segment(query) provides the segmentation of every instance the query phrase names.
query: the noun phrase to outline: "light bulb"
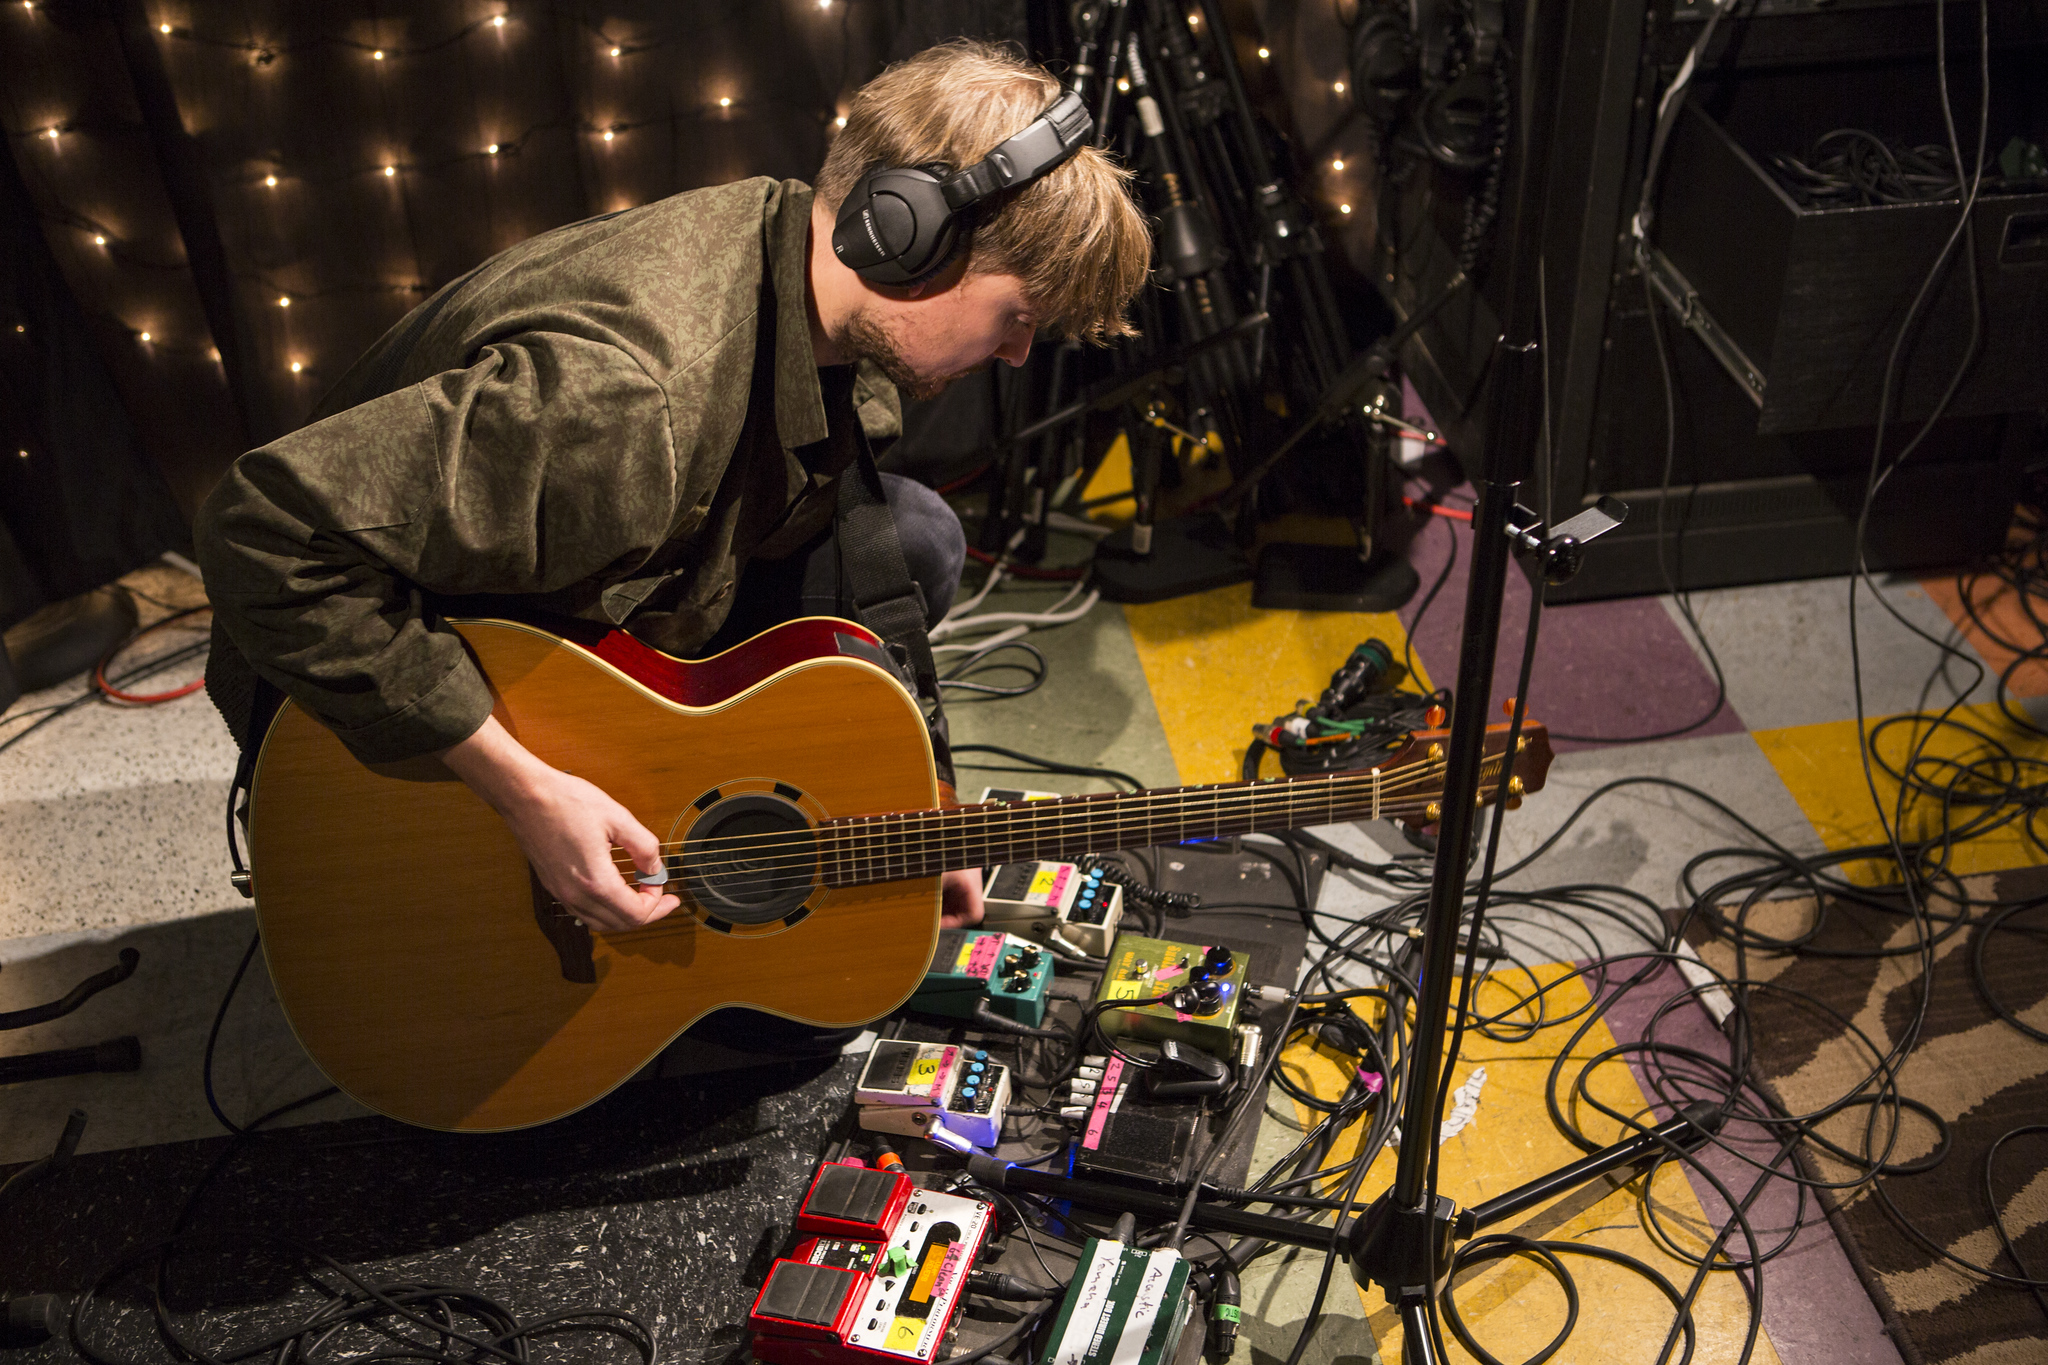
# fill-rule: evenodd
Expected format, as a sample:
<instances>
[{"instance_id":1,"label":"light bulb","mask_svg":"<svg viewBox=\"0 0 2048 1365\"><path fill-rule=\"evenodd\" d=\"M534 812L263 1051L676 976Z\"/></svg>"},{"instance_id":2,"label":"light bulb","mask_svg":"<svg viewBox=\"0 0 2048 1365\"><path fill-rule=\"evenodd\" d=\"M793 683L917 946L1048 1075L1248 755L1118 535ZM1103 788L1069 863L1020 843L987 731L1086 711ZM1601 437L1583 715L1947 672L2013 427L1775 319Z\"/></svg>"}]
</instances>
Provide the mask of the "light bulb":
<instances>
[{"instance_id":1,"label":"light bulb","mask_svg":"<svg viewBox=\"0 0 2048 1365\"><path fill-rule=\"evenodd\" d=\"M25 333L26 329L25 324L17 324L14 330L18 333Z\"/></svg>"},{"instance_id":2,"label":"light bulb","mask_svg":"<svg viewBox=\"0 0 2048 1365\"><path fill-rule=\"evenodd\" d=\"M1336 93L1341 94L1345 92L1345 82L1338 81L1333 84L1333 88Z\"/></svg>"},{"instance_id":3,"label":"light bulb","mask_svg":"<svg viewBox=\"0 0 2048 1365\"><path fill-rule=\"evenodd\" d=\"M1332 160L1332 169L1336 171L1343 171L1345 163L1340 157Z\"/></svg>"},{"instance_id":4,"label":"light bulb","mask_svg":"<svg viewBox=\"0 0 2048 1365\"><path fill-rule=\"evenodd\" d=\"M1348 215L1352 211L1351 207L1347 202L1339 205L1340 213Z\"/></svg>"},{"instance_id":5,"label":"light bulb","mask_svg":"<svg viewBox=\"0 0 2048 1365\"><path fill-rule=\"evenodd\" d=\"M278 179L274 174L266 175L264 183L267 187L274 188L278 185Z\"/></svg>"},{"instance_id":6,"label":"light bulb","mask_svg":"<svg viewBox=\"0 0 2048 1365\"><path fill-rule=\"evenodd\" d=\"M1270 60L1270 50L1265 47L1260 47L1257 51L1258 57L1262 60Z\"/></svg>"},{"instance_id":7,"label":"light bulb","mask_svg":"<svg viewBox=\"0 0 2048 1365\"><path fill-rule=\"evenodd\" d=\"M835 122L835 126L842 128L846 127L847 117L843 114L836 117Z\"/></svg>"},{"instance_id":8,"label":"light bulb","mask_svg":"<svg viewBox=\"0 0 2048 1365\"><path fill-rule=\"evenodd\" d=\"M94 237L94 245L105 247L107 239L104 235L96 234Z\"/></svg>"},{"instance_id":9,"label":"light bulb","mask_svg":"<svg viewBox=\"0 0 2048 1365\"><path fill-rule=\"evenodd\" d=\"M277 302L280 308L288 308L292 302L289 296L280 296Z\"/></svg>"},{"instance_id":10,"label":"light bulb","mask_svg":"<svg viewBox=\"0 0 2048 1365\"><path fill-rule=\"evenodd\" d=\"M492 24L494 27L502 29L506 22L505 16L501 14L493 17Z\"/></svg>"},{"instance_id":11,"label":"light bulb","mask_svg":"<svg viewBox=\"0 0 2048 1365\"><path fill-rule=\"evenodd\" d=\"M375 61L381 61L385 60L386 54L382 49L372 51L372 56Z\"/></svg>"},{"instance_id":12,"label":"light bulb","mask_svg":"<svg viewBox=\"0 0 2048 1365\"><path fill-rule=\"evenodd\" d=\"M167 23L159 25L160 33L168 36L172 31L172 26Z\"/></svg>"},{"instance_id":13,"label":"light bulb","mask_svg":"<svg viewBox=\"0 0 2048 1365\"><path fill-rule=\"evenodd\" d=\"M1197 13L1190 13L1188 16L1188 21L1191 27L1199 27L1201 20L1201 16Z\"/></svg>"},{"instance_id":14,"label":"light bulb","mask_svg":"<svg viewBox=\"0 0 2048 1365\"><path fill-rule=\"evenodd\" d=\"M610 142L614 140L615 134L613 129L605 129L602 135L602 139L606 142Z\"/></svg>"},{"instance_id":15,"label":"light bulb","mask_svg":"<svg viewBox=\"0 0 2048 1365\"><path fill-rule=\"evenodd\" d=\"M300 373L303 368L302 363L294 360L290 365L290 369L291 373L296 374Z\"/></svg>"},{"instance_id":16,"label":"light bulb","mask_svg":"<svg viewBox=\"0 0 2048 1365\"><path fill-rule=\"evenodd\" d=\"M146 330L139 333L139 340L144 343L150 343L152 340L152 333Z\"/></svg>"},{"instance_id":17,"label":"light bulb","mask_svg":"<svg viewBox=\"0 0 2048 1365\"><path fill-rule=\"evenodd\" d=\"M619 57L623 50L618 46L613 46L610 51L610 55L615 58Z\"/></svg>"},{"instance_id":18,"label":"light bulb","mask_svg":"<svg viewBox=\"0 0 2048 1365\"><path fill-rule=\"evenodd\" d=\"M47 130L47 136L53 141L58 140L60 135L59 129L53 127Z\"/></svg>"},{"instance_id":19,"label":"light bulb","mask_svg":"<svg viewBox=\"0 0 2048 1365\"><path fill-rule=\"evenodd\" d=\"M722 97L719 102L721 108L729 108L732 102L730 97Z\"/></svg>"},{"instance_id":20,"label":"light bulb","mask_svg":"<svg viewBox=\"0 0 2048 1365\"><path fill-rule=\"evenodd\" d=\"M18 456L23 459L29 458L29 451L25 449L20 449L18 452Z\"/></svg>"},{"instance_id":21,"label":"light bulb","mask_svg":"<svg viewBox=\"0 0 2048 1365\"><path fill-rule=\"evenodd\" d=\"M1127 92L1131 89L1127 78L1119 78L1117 82L1117 87L1120 92Z\"/></svg>"},{"instance_id":22,"label":"light bulb","mask_svg":"<svg viewBox=\"0 0 2048 1365\"><path fill-rule=\"evenodd\" d=\"M383 174L388 178L395 177L396 171L395 165L388 164L383 167Z\"/></svg>"},{"instance_id":23,"label":"light bulb","mask_svg":"<svg viewBox=\"0 0 2048 1365\"><path fill-rule=\"evenodd\" d=\"M499 153L501 144L493 143L486 148L487 153L491 155L495 155Z\"/></svg>"}]
</instances>

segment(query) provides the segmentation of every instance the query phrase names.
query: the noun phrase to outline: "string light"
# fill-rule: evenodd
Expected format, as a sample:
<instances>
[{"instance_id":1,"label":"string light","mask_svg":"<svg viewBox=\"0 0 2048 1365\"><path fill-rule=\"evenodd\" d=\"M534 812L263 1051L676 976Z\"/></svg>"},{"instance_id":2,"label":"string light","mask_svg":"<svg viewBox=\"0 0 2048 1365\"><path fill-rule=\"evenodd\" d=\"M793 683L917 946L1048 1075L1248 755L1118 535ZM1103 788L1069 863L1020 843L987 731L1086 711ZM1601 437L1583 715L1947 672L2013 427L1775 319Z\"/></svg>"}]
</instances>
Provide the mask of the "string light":
<instances>
[{"instance_id":1,"label":"string light","mask_svg":"<svg viewBox=\"0 0 2048 1365\"><path fill-rule=\"evenodd\" d=\"M19 458L24 459L30 458L28 449L19 449L18 454Z\"/></svg>"},{"instance_id":2,"label":"string light","mask_svg":"<svg viewBox=\"0 0 2048 1365\"><path fill-rule=\"evenodd\" d=\"M280 296L277 301L277 305L281 308L289 308L291 304L291 300L289 296Z\"/></svg>"},{"instance_id":3,"label":"string light","mask_svg":"<svg viewBox=\"0 0 2048 1365\"><path fill-rule=\"evenodd\" d=\"M396 165L388 164L383 167L383 174L388 178L395 177L396 173Z\"/></svg>"},{"instance_id":4,"label":"string light","mask_svg":"<svg viewBox=\"0 0 2048 1365\"><path fill-rule=\"evenodd\" d=\"M301 362L295 360L290 363L290 372L294 374L298 374L302 372L303 366Z\"/></svg>"},{"instance_id":5,"label":"string light","mask_svg":"<svg viewBox=\"0 0 2048 1365\"><path fill-rule=\"evenodd\" d=\"M1334 93L1342 94L1345 90L1345 82L1338 81L1333 84Z\"/></svg>"},{"instance_id":6,"label":"string light","mask_svg":"<svg viewBox=\"0 0 2048 1365\"><path fill-rule=\"evenodd\" d=\"M373 60L381 62L387 57L385 51L381 49L377 49L372 52L372 56Z\"/></svg>"},{"instance_id":7,"label":"string light","mask_svg":"<svg viewBox=\"0 0 2048 1365\"><path fill-rule=\"evenodd\" d=\"M847 122L847 116L843 114L836 116L835 123L835 127L844 128Z\"/></svg>"},{"instance_id":8,"label":"string light","mask_svg":"<svg viewBox=\"0 0 2048 1365\"><path fill-rule=\"evenodd\" d=\"M1351 206L1347 203L1343 203L1339 205L1340 213L1348 215L1352 210Z\"/></svg>"},{"instance_id":9,"label":"string light","mask_svg":"<svg viewBox=\"0 0 2048 1365\"><path fill-rule=\"evenodd\" d=\"M732 102L730 97L722 97L719 102L721 108L729 108Z\"/></svg>"},{"instance_id":10,"label":"string light","mask_svg":"<svg viewBox=\"0 0 2048 1365\"><path fill-rule=\"evenodd\" d=\"M57 127L52 127L47 130L47 137L54 142L58 140L60 135L60 131Z\"/></svg>"},{"instance_id":11,"label":"string light","mask_svg":"<svg viewBox=\"0 0 2048 1365\"><path fill-rule=\"evenodd\" d=\"M164 23L159 26L160 33L167 36L171 34L172 30L172 26L168 23Z\"/></svg>"},{"instance_id":12,"label":"string light","mask_svg":"<svg viewBox=\"0 0 2048 1365\"><path fill-rule=\"evenodd\" d=\"M1270 50L1266 47L1261 46L1257 51L1258 57L1262 60L1270 60Z\"/></svg>"},{"instance_id":13,"label":"string light","mask_svg":"<svg viewBox=\"0 0 2048 1365\"><path fill-rule=\"evenodd\" d=\"M622 53L622 48L618 46L613 46L610 50L610 55L614 58L620 57Z\"/></svg>"},{"instance_id":14,"label":"string light","mask_svg":"<svg viewBox=\"0 0 2048 1365\"><path fill-rule=\"evenodd\" d=\"M1117 82L1118 91L1127 93L1130 89L1129 79L1120 77Z\"/></svg>"},{"instance_id":15,"label":"string light","mask_svg":"<svg viewBox=\"0 0 2048 1365\"><path fill-rule=\"evenodd\" d=\"M1340 157L1332 160L1332 169L1340 172L1344 169L1345 163Z\"/></svg>"},{"instance_id":16,"label":"string light","mask_svg":"<svg viewBox=\"0 0 2048 1365\"><path fill-rule=\"evenodd\" d=\"M615 134L615 130L608 128L602 132L602 140L608 143L614 140Z\"/></svg>"},{"instance_id":17,"label":"string light","mask_svg":"<svg viewBox=\"0 0 2048 1365\"><path fill-rule=\"evenodd\" d=\"M500 144L496 143L492 143L486 148L486 152L491 155L497 155L500 150Z\"/></svg>"},{"instance_id":18,"label":"string light","mask_svg":"<svg viewBox=\"0 0 2048 1365\"><path fill-rule=\"evenodd\" d=\"M1200 27L1201 17L1198 13L1191 12L1188 16L1188 22L1191 27Z\"/></svg>"},{"instance_id":19,"label":"string light","mask_svg":"<svg viewBox=\"0 0 2048 1365\"><path fill-rule=\"evenodd\" d=\"M146 344L152 341L152 333L146 330L139 333L139 340Z\"/></svg>"},{"instance_id":20,"label":"string light","mask_svg":"<svg viewBox=\"0 0 2048 1365\"><path fill-rule=\"evenodd\" d=\"M274 173L266 175L264 182L266 186L274 189L278 184L278 178Z\"/></svg>"},{"instance_id":21,"label":"string light","mask_svg":"<svg viewBox=\"0 0 2048 1365\"><path fill-rule=\"evenodd\" d=\"M505 25L506 19L504 15L500 14L493 17L491 21L493 27L502 29Z\"/></svg>"},{"instance_id":22,"label":"string light","mask_svg":"<svg viewBox=\"0 0 2048 1365\"><path fill-rule=\"evenodd\" d=\"M101 234L95 234L94 239L94 245L103 247L107 244L107 240L105 236Z\"/></svg>"}]
</instances>

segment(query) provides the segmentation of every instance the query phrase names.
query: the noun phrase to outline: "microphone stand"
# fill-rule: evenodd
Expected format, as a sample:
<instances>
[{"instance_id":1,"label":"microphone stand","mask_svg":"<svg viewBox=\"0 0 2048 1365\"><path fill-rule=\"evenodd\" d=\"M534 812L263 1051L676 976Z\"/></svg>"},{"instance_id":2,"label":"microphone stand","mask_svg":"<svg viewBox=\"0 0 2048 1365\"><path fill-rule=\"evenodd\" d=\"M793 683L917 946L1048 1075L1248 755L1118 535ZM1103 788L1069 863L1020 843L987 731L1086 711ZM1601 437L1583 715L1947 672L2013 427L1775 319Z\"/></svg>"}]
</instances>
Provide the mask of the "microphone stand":
<instances>
[{"instance_id":1,"label":"microphone stand","mask_svg":"<svg viewBox=\"0 0 2048 1365\"><path fill-rule=\"evenodd\" d=\"M1406 1365L1439 1365L1431 1310L1448 1277L1454 1243L1608 1172L1695 1150L1719 1130L1724 1114L1709 1103L1694 1104L1666 1122L1467 1210L1430 1191L1430 1165L1438 1142L1448 1021L1465 900L1467 858L1478 809L1490 693L1511 550L1535 555L1546 582L1560 582L1577 569L1584 542L1618 525L1627 508L1607 498L1547 533L1539 517L1516 503L1517 490L1531 468L1543 401L1539 301L1544 192L1558 90L1554 79L1570 7L1526 1L1516 84L1518 153L1501 218L1505 287L1502 327L1488 377L1484 481L1472 521L1475 541L1447 754L1433 883L1424 922L1416 1027L1407 1068L1396 1173L1391 1187L1359 1217L1325 1228L1197 1199L1190 1225L1346 1255L1357 1282L1379 1286L1400 1312ZM1148 1193L1099 1182L1069 1179L976 1156L968 1168L983 1183L1049 1195L1093 1207L1177 1220L1183 1196Z\"/></svg>"}]
</instances>

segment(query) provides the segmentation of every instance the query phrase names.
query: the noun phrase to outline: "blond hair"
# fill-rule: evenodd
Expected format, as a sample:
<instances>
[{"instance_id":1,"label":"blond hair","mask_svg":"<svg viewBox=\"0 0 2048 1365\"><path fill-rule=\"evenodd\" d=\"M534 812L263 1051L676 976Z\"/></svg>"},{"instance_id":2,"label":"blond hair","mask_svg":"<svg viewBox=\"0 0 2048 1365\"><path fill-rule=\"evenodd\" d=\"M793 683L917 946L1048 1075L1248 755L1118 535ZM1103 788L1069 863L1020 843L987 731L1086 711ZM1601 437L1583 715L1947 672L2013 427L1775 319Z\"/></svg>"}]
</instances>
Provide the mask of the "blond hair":
<instances>
[{"instance_id":1,"label":"blond hair","mask_svg":"<svg viewBox=\"0 0 2048 1365\"><path fill-rule=\"evenodd\" d=\"M1046 329L1098 343L1136 333L1124 312L1148 275L1150 232L1127 187L1132 174L1089 145L1049 174L1021 189L999 195L978 208L967 248L969 272L1014 275ZM935 161L961 169L982 160L1000 142L1025 128L1058 98L1062 90L1056 78L998 45L957 39L894 64L856 92L815 184L817 200L834 213L861 176L877 166L917 166Z\"/></svg>"}]
</instances>

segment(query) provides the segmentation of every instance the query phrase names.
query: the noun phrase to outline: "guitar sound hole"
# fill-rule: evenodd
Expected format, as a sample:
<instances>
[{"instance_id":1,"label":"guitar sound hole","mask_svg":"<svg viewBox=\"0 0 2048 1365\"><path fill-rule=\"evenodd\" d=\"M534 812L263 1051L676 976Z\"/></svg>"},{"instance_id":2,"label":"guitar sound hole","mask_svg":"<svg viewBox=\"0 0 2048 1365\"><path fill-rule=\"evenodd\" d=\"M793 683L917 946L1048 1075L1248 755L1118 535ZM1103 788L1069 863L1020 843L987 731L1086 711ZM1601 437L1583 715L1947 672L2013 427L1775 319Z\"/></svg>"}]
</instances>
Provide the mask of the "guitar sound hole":
<instances>
[{"instance_id":1,"label":"guitar sound hole","mask_svg":"<svg viewBox=\"0 0 2048 1365\"><path fill-rule=\"evenodd\" d=\"M740 926L778 922L807 901L813 890L817 856L815 838L801 810L781 798L762 794L741 794L715 803L695 821L684 843L682 876L689 893L707 914Z\"/></svg>"}]
</instances>

